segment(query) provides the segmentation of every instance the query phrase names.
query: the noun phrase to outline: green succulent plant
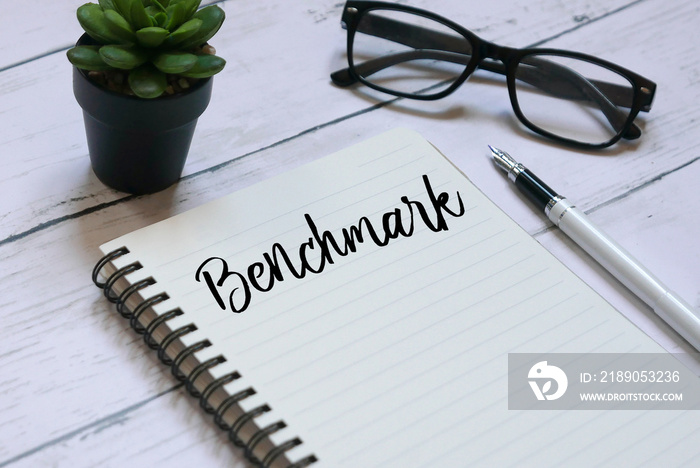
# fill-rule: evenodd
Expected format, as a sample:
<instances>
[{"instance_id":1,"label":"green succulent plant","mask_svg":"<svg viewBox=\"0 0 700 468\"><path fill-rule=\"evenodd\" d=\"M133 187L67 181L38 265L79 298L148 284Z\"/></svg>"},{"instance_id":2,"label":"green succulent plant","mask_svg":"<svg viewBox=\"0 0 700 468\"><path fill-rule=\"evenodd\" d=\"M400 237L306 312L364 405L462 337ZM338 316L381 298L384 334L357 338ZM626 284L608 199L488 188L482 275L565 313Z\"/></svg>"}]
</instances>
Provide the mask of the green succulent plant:
<instances>
[{"instance_id":1,"label":"green succulent plant","mask_svg":"<svg viewBox=\"0 0 700 468\"><path fill-rule=\"evenodd\" d=\"M211 39L221 26L225 17L224 11L215 4L199 9L201 0L99 0L99 4L87 3L77 8L77 18L83 29L99 45L78 45L67 51L68 60L75 66L83 70L94 71L120 70L126 73L129 86L135 95L144 98L154 98L162 95L168 86L168 74L186 78L207 78L219 72L225 67L225 60L215 55L203 52L201 46Z\"/></svg>"}]
</instances>

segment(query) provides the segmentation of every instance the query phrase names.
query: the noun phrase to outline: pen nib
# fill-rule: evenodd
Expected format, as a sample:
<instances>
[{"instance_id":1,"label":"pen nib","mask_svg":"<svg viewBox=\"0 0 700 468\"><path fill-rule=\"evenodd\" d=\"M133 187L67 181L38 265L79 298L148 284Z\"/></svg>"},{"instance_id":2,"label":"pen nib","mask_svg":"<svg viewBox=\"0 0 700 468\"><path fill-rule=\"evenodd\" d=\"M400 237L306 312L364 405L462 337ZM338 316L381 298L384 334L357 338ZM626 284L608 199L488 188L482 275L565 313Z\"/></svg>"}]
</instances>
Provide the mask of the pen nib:
<instances>
[{"instance_id":1,"label":"pen nib","mask_svg":"<svg viewBox=\"0 0 700 468\"><path fill-rule=\"evenodd\" d=\"M488 145L492 153L493 160L497 166L506 172L510 173L515 170L518 164L509 154L501 150L490 145Z\"/></svg>"}]
</instances>

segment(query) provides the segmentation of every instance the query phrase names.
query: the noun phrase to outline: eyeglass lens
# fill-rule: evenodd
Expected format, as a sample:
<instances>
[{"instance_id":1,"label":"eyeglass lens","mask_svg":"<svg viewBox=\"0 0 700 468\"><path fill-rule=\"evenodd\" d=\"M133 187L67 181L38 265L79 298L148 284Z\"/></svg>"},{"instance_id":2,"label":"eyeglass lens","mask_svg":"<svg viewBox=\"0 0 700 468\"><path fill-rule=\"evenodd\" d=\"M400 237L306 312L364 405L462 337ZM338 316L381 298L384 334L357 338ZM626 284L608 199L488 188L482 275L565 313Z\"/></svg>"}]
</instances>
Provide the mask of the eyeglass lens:
<instances>
[{"instance_id":1,"label":"eyeglass lens","mask_svg":"<svg viewBox=\"0 0 700 468\"><path fill-rule=\"evenodd\" d=\"M399 93L431 95L436 94L451 86L463 72L471 56L471 43L462 35L441 23L413 14L390 10L373 10L361 17L353 43L352 56L356 69L365 80L377 86ZM448 42L452 42L461 53L452 53L435 46L435 37L441 37ZM363 62L377 65L357 68ZM417 26L417 28L407 28L407 26Z\"/></svg>"},{"instance_id":2,"label":"eyeglass lens","mask_svg":"<svg viewBox=\"0 0 700 468\"><path fill-rule=\"evenodd\" d=\"M588 144L602 144L612 139L622 130L630 114L634 90L627 78L603 66L563 54L532 53L521 58L515 70L515 105L529 124L553 135ZM351 59L357 74L367 82L390 93L427 96L434 95L450 87L466 69L472 57L472 45L463 34L439 22L416 14L391 10L374 9L362 16L353 40Z\"/></svg>"},{"instance_id":3,"label":"eyeglass lens","mask_svg":"<svg viewBox=\"0 0 700 468\"><path fill-rule=\"evenodd\" d=\"M552 134L572 140L596 144L601 144L615 137L623 128L629 116L634 94L634 87L624 76L599 65L575 58L565 56L546 54L532 54L522 58L517 67L515 74L515 96L523 116L533 125Z\"/></svg>"}]
</instances>

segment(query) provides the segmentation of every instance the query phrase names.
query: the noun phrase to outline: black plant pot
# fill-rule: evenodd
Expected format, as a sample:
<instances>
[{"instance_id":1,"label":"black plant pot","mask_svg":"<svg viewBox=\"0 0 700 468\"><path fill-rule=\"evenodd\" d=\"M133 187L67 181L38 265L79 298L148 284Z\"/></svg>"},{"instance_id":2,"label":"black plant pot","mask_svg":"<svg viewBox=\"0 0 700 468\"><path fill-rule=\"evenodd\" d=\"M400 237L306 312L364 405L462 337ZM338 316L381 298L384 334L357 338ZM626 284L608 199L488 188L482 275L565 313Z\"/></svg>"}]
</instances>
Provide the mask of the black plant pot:
<instances>
[{"instance_id":1,"label":"black plant pot","mask_svg":"<svg viewBox=\"0 0 700 468\"><path fill-rule=\"evenodd\" d=\"M213 78L201 79L186 92L154 99L144 99L113 92L92 81L83 70L74 68L73 79L74 94L83 111L87 140L93 171L104 184L117 190L133 194L146 194L163 190L179 180L185 163L198 117L204 112L210 100L213 82ZM90 38L83 36L78 44L90 43Z\"/></svg>"}]
</instances>

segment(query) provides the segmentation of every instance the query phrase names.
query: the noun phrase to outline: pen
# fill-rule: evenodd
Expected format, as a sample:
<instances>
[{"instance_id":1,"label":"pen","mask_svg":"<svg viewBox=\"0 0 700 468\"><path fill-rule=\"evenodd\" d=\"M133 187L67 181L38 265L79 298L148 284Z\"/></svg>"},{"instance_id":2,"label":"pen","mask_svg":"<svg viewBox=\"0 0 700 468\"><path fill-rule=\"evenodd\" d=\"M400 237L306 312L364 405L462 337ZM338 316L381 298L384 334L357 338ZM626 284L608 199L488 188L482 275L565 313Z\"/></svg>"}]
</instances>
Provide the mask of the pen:
<instances>
[{"instance_id":1,"label":"pen","mask_svg":"<svg viewBox=\"0 0 700 468\"><path fill-rule=\"evenodd\" d=\"M689 304L666 287L648 270L611 238L593 224L586 215L565 198L560 196L531 172L506 153L496 148L489 146L493 154L493 159L496 165L507 173L508 177L522 193L544 212L546 216L568 236L637 296L653 309L655 313L674 329L697 350L700 351L700 319Z\"/></svg>"}]
</instances>

